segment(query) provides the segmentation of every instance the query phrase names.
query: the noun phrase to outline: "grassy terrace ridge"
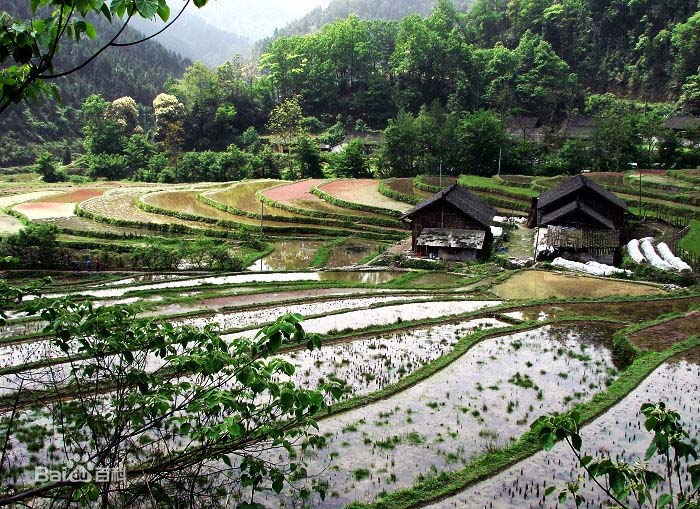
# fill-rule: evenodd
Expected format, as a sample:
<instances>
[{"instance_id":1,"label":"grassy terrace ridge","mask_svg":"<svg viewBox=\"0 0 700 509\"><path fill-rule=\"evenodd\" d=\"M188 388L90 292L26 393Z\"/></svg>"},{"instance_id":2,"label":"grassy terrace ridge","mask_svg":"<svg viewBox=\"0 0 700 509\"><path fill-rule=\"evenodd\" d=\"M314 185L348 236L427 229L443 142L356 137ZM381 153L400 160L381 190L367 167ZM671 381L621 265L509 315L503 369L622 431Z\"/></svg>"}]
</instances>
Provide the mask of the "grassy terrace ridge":
<instances>
[{"instance_id":1,"label":"grassy terrace ridge","mask_svg":"<svg viewBox=\"0 0 700 509\"><path fill-rule=\"evenodd\" d=\"M387 233L386 228L379 228L382 224L369 225L363 223L363 219L359 216L351 217L345 217L338 215L334 217L324 217L320 215L308 215L297 212L301 209L294 207L286 207L282 204L265 196L262 190L257 190L254 196L256 203L261 204L263 208L263 222L268 224L271 222L278 226L284 227L291 223L313 225L348 229L350 231L367 231L377 233ZM249 219L254 221L243 220L247 224L259 224L260 218L260 208L256 211L241 209L218 200L214 196L220 193L220 191L208 191L197 195L197 200L208 206L233 215ZM283 186L288 184L278 184L276 180L276 185L264 189ZM234 191L240 187L231 185L230 191ZM267 205L267 214L264 210ZM382 226L394 226L385 224Z\"/></svg>"},{"instance_id":2,"label":"grassy terrace ridge","mask_svg":"<svg viewBox=\"0 0 700 509\"><path fill-rule=\"evenodd\" d=\"M694 173L689 172L691 171L685 170L669 170L667 173L668 176L685 181L686 182L697 185L700 185L700 174Z\"/></svg>"},{"instance_id":3,"label":"grassy terrace ridge","mask_svg":"<svg viewBox=\"0 0 700 509\"><path fill-rule=\"evenodd\" d=\"M386 217L386 215L366 210L354 209L360 213L349 214L346 208L331 203L313 193L313 188L331 182L323 180L316 185L312 184L320 179L307 179L300 181L282 183L256 192L255 196L257 200L277 209L300 215L318 218L335 219L357 223L378 226L388 226L394 228L405 229L406 225L400 221ZM311 200L292 195L285 202L267 195L288 187L298 186L303 183L308 183L308 194L315 198Z\"/></svg>"},{"instance_id":4,"label":"grassy terrace ridge","mask_svg":"<svg viewBox=\"0 0 700 509\"><path fill-rule=\"evenodd\" d=\"M259 225L252 221L242 222L235 220L217 219L203 215L181 212L149 204L139 199L137 206L146 212L215 225L220 227L229 228L252 235L259 233ZM268 233L291 234L313 234L331 237L353 235L357 237L379 240L394 237L387 233L379 233L357 230L349 230L345 228L331 228L311 226L291 225L267 224L263 222L263 231Z\"/></svg>"},{"instance_id":5,"label":"grassy terrace ridge","mask_svg":"<svg viewBox=\"0 0 700 509\"><path fill-rule=\"evenodd\" d=\"M338 198L320 189L321 186L313 186L310 191L311 193L332 204L344 208L380 214L394 218L398 218L403 214L397 210L357 203Z\"/></svg>"},{"instance_id":6,"label":"grassy terrace ridge","mask_svg":"<svg viewBox=\"0 0 700 509\"><path fill-rule=\"evenodd\" d=\"M388 494L371 503L356 502L348 505L346 509L405 509L422 507L454 495L483 480L487 479L541 451L541 447L536 430L529 430L516 441L495 452L482 454L461 469L451 472L443 472L418 483L410 488L399 490ZM669 358L699 346L700 341L699 337L692 337L661 352L643 352L623 371L607 389L594 395L589 401L577 404L573 407L580 412L583 424L587 424L607 411L629 394L647 377ZM655 325L669 319L664 318L624 329L624 338L630 332ZM411 374L407 379L421 371Z\"/></svg>"}]
</instances>

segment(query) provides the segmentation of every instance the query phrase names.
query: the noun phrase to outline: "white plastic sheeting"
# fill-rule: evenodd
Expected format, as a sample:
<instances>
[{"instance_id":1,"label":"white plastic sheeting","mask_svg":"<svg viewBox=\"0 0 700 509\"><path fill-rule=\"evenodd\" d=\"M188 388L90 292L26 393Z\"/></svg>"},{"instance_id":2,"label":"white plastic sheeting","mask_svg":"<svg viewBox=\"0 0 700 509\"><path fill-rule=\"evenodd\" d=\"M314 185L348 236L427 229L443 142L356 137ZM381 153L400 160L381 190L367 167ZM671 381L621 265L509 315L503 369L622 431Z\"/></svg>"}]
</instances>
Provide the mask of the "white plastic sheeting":
<instances>
[{"instance_id":1,"label":"white plastic sheeting","mask_svg":"<svg viewBox=\"0 0 700 509\"><path fill-rule=\"evenodd\" d=\"M503 236L504 231L502 227L492 226L490 228L492 234L494 238L499 238Z\"/></svg>"},{"instance_id":2,"label":"white plastic sheeting","mask_svg":"<svg viewBox=\"0 0 700 509\"><path fill-rule=\"evenodd\" d=\"M557 257L552 263L553 266L599 276L607 276L624 273L629 274L632 272L611 266L592 261L585 263L577 262L564 259L565 258Z\"/></svg>"},{"instance_id":3,"label":"white plastic sheeting","mask_svg":"<svg viewBox=\"0 0 700 509\"><path fill-rule=\"evenodd\" d=\"M640 250L640 242L636 239L632 239L627 245L627 249L630 256L636 263L641 264L647 262L644 256Z\"/></svg>"},{"instance_id":4,"label":"white plastic sheeting","mask_svg":"<svg viewBox=\"0 0 700 509\"><path fill-rule=\"evenodd\" d=\"M494 216L493 220L496 222L501 223L506 223L523 224L527 221L525 217L519 217L513 216L509 217L503 216Z\"/></svg>"},{"instance_id":5,"label":"white plastic sheeting","mask_svg":"<svg viewBox=\"0 0 700 509\"><path fill-rule=\"evenodd\" d=\"M641 250L645 258L652 266L661 270L668 271L674 270L673 266L661 258L656 251L651 241L648 237L640 240Z\"/></svg>"},{"instance_id":6,"label":"white plastic sheeting","mask_svg":"<svg viewBox=\"0 0 700 509\"><path fill-rule=\"evenodd\" d=\"M548 230L545 226L545 228L534 228L533 244L535 248L537 256L542 253L551 254L554 252L554 247L547 245L547 236Z\"/></svg>"},{"instance_id":7,"label":"white plastic sheeting","mask_svg":"<svg viewBox=\"0 0 700 509\"><path fill-rule=\"evenodd\" d=\"M662 242L657 245L657 249L661 257L675 269L679 271L692 271L691 267L681 259L673 254L667 244Z\"/></svg>"}]
</instances>

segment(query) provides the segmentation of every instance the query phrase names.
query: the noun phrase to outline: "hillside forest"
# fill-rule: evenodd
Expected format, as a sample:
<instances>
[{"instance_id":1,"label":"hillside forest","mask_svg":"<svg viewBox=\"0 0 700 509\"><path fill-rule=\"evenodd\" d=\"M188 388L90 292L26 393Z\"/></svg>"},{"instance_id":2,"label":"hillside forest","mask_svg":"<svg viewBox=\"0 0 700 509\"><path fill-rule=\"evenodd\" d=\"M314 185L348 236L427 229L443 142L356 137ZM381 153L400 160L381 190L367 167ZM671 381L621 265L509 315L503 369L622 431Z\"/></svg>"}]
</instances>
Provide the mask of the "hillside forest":
<instances>
[{"instance_id":1,"label":"hillside forest","mask_svg":"<svg viewBox=\"0 0 700 509\"><path fill-rule=\"evenodd\" d=\"M466 12L448 0L439 0L429 17L411 14L398 21L346 16L305 35L280 35L267 42L254 66L236 57L216 68L187 61L151 42L123 51L110 51L81 73L59 83L63 102L16 107L1 120L1 166L38 165L52 179L130 179L159 182L222 181L249 177L380 176L409 176L437 171L490 175L497 172L546 175L587 170L623 170L633 163L643 167L688 167L700 164L700 136L695 125L687 125L681 134L666 127L668 117L679 114L700 115L700 15L694 2L671 0L664 2L569 0L558 2L543 0L502 1L479 0ZM81 42L59 52L59 68L99 41ZM10 0L11 10L21 13L22 1Z\"/></svg>"}]
</instances>

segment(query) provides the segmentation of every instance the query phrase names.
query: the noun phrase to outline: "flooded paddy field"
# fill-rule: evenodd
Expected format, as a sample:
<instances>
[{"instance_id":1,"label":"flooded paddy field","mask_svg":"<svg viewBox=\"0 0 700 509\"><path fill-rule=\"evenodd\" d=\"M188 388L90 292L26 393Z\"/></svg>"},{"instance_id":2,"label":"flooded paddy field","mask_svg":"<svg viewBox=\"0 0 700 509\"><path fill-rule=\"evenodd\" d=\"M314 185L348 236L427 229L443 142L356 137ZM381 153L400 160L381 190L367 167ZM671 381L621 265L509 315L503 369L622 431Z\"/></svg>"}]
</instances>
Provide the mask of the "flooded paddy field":
<instances>
[{"instance_id":1,"label":"flooded paddy field","mask_svg":"<svg viewBox=\"0 0 700 509\"><path fill-rule=\"evenodd\" d=\"M372 254L378 254L382 245L377 243L355 239L351 239L332 249L326 267L346 267L358 264Z\"/></svg>"},{"instance_id":2,"label":"flooded paddy field","mask_svg":"<svg viewBox=\"0 0 700 509\"><path fill-rule=\"evenodd\" d=\"M504 327L508 325L493 318L479 318L456 323L446 324L425 328L406 330L364 338L355 338L335 344L325 345L318 351L300 350L281 356L294 365L298 370L291 379L301 386L314 388L325 381L337 381L342 384L347 396L355 396L374 392L394 383L415 371L422 366L448 353L460 339L476 330Z\"/></svg>"},{"instance_id":3,"label":"flooded paddy field","mask_svg":"<svg viewBox=\"0 0 700 509\"><path fill-rule=\"evenodd\" d=\"M421 476L459 468L475 456L492 447L499 447L520 436L538 414L560 411L602 389L617 373L608 346L615 328L600 324L595 326L549 326L525 332L486 339L472 348L460 358L431 377L387 399L323 420L319 426L330 444L310 458L310 472L328 480L331 487L330 497L321 506L326 507L342 507L353 500L370 501L383 491L410 486Z\"/></svg>"},{"instance_id":4,"label":"flooded paddy field","mask_svg":"<svg viewBox=\"0 0 700 509\"><path fill-rule=\"evenodd\" d=\"M643 427L644 417L640 412L641 405L648 402L666 401L668 407L679 412L691 436L697 438L700 434L700 350L696 349L688 355L683 355L669 361L657 369L623 400L603 415L584 427L581 433L583 441L582 453L601 459L605 457L632 462L642 458L652 436ZM550 451L540 453L454 496L429 506L432 509L451 509L464 507L504 509L574 507L571 501L563 505L557 505L556 495L545 498L544 493L547 486L560 485L573 479L580 473L575 459L566 444L559 443ZM607 502L591 481L582 483L582 495L591 502L587 507L599 509L607 506ZM663 475L665 468L653 461L649 464L655 471Z\"/></svg>"},{"instance_id":5,"label":"flooded paddy field","mask_svg":"<svg viewBox=\"0 0 700 509\"><path fill-rule=\"evenodd\" d=\"M504 282L492 288L493 292L500 297L506 299L530 299L580 297L595 297L599 298L618 295L642 296L668 293L661 288L654 285L588 277L534 270L517 273Z\"/></svg>"},{"instance_id":6,"label":"flooded paddy field","mask_svg":"<svg viewBox=\"0 0 700 509\"><path fill-rule=\"evenodd\" d=\"M313 318L303 321L304 331L320 334L333 334L358 330L372 326L381 326L413 320L421 320L429 318L455 316L495 306L501 303L500 301L439 301L399 304L346 312L330 315L320 318ZM247 331L223 336L226 339L254 334L256 332Z\"/></svg>"},{"instance_id":7,"label":"flooded paddy field","mask_svg":"<svg viewBox=\"0 0 700 509\"><path fill-rule=\"evenodd\" d=\"M503 314L513 318L523 320L536 320L559 319L578 317L603 317L633 323L643 322L655 319L665 314L682 312L686 312L700 306L700 297L691 297L687 298L667 298L652 300L626 301L620 302L599 302L561 303L524 307L516 311Z\"/></svg>"},{"instance_id":8,"label":"flooded paddy field","mask_svg":"<svg viewBox=\"0 0 700 509\"><path fill-rule=\"evenodd\" d=\"M238 311L234 310L190 318L165 318L173 325L187 325L202 329L206 326L215 325L221 330L240 329L272 322L286 313L296 313L306 316L325 315L354 309L367 308L393 303L392 310L399 317L411 312L419 304L396 304L407 298L397 295L387 295L383 296L325 300L314 302L302 302ZM40 340L17 343L0 346L0 368L65 356L65 352L54 346L51 339L38 339ZM7 325L2 329L3 337L7 339L12 336L40 332L48 323L39 320ZM466 305L458 303L458 307L450 306L451 302L428 304L442 304L447 312L464 309ZM370 311L372 317L376 318L382 313L382 308L376 308ZM470 302L466 307L470 309L477 305ZM408 298L420 299L420 295ZM241 335L255 335L247 332ZM370 325L375 324L370 321L365 321Z\"/></svg>"},{"instance_id":9,"label":"flooded paddy field","mask_svg":"<svg viewBox=\"0 0 700 509\"><path fill-rule=\"evenodd\" d=\"M323 245L324 241L313 241L299 240L297 241L283 241L275 243L275 248L273 252L267 256L253 263L247 270L252 271L263 271L296 270L308 268L316 253Z\"/></svg>"},{"instance_id":10,"label":"flooded paddy field","mask_svg":"<svg viewBox=\"0 0 700 509\"><path fill-rule=\"evenodd\" d=\"M283 314L289 312L313 315L329 313L321 318L313 318L302 322L306 332L325 334L341 331L350 331L371 326L384 325L410 320L418 320L435 316L453 316L498 305L499 301L445 301L398 304L390 304L396 300L395 296L379 297L308 303L293 304L275 308L267 308L236 312L222 313L207 317L176 320L170 321L175 325L191 325L197 328L202 328L207 325L218 325L221 329L234 328L239 329L271 322ZM48 338L0 346L0 368L25 365L30 363L52 359L62 359L67 355ZM33 378L34 372L45 372L45 368L33 368L23 375L13 374L0 377L0 386L8 388L16 387L18 381L27 378ZM238 337L254 337L260 329L253 329L222 336L228 340ZM149 369L155 369L160 365L161 361L151 359ZM345 311L335 314L330 314L337 311L352 309L366 307L357 311ZM77 343L73 343L71 353L77 353ZM382 307L367 307L373 305Z\"/></svg>"},{"instance_id":11,"label":"flooded paddy field","mask_svg":"<svg viewBox=\"0 0 700 509\"><path fill-rule=\"evenodd\" d=\"M213 286L258 283L276 283L308 281L343 281L359 283L380 284L388 282L401 274L397 272L383 271L324 271L320 272L287 272L271 273L237 274L225 276L212 276L138 285L126 285L121 287L80 290L75 292L46 294L45 297L54 298L70 295L81 295L99 298L120 297L129 292L178 289L185 288L195 288L205 285Z\"/></svg>"}]
</instances>

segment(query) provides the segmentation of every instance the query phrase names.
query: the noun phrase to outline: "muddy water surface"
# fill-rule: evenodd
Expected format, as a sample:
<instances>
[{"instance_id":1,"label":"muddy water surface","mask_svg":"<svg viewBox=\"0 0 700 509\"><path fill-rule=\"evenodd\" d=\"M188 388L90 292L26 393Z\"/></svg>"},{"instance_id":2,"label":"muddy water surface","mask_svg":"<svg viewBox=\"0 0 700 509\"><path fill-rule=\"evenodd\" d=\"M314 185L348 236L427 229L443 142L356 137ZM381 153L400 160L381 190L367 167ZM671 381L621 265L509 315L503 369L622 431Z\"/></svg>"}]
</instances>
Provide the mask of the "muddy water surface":
<instances>
[{"instance_id":1,"label":"muddy water surface","mask_svg":"<svg viewBox=\"0 0 700 509\"><path fill-rule=\"evenodd\" d=\"M582 430L583 448L584 453L598 458L609 457L614 461L621 460L632 462L642 458L650 442L650 436L643 428L644 417L639 411L642 403L662 401L680 413L691 437L700 437L700 349L696 349L688 355L683 355L660 367L617 405ZM504 509L574 507L572 503L557 506L555 494L544 499L544 492L547 486L561 486L564 482L574 479L579 473L575 459L565 444L558 444L552 451L540 453L452 497L430 506L431 509L450 509L467 507ZM582 495L592 503L586 507L601 508L603 499L591 482L583 483ZM664 476L664 468L655 461L651 461L652 469Z\"/></svg>"},{"instance_id":2,"label":"muddy water surface","mask_svg":"<svg viewBox=\"0 0 700 509\"><path fill-rule=\"evenodd\" d=\"M655 286L637 283L601 279L540 271L524 271L516 274L503 283L493 287L492 291L501 298L508 299L529 299L552 298L585 297L602 297L618 295L627 295L636 296L662 294L668 293Z\"/></svg>"}]
</instances>

